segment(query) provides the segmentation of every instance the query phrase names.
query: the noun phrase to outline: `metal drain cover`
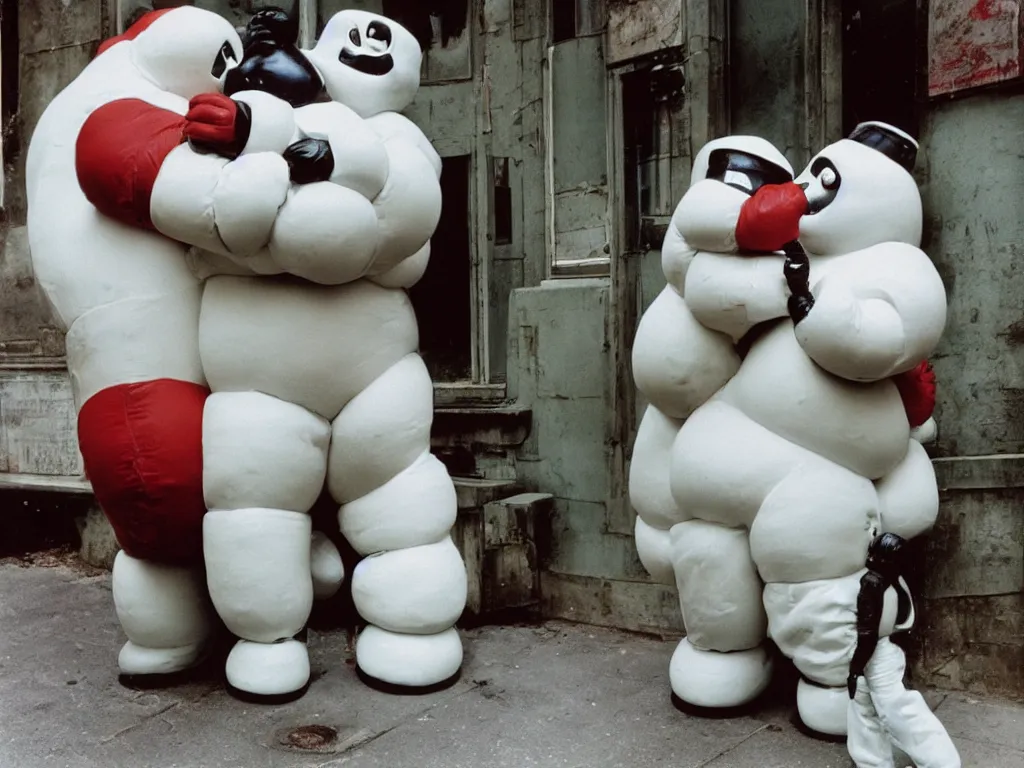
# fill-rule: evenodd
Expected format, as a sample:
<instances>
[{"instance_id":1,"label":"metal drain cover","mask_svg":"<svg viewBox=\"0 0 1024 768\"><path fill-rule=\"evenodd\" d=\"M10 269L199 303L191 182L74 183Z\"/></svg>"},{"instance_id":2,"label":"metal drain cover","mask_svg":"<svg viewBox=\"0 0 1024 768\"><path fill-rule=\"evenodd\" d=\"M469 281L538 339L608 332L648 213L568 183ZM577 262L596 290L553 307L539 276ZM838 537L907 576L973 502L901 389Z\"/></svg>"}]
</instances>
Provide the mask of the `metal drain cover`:
<instances>
[{"instance_id":1,"label":"metal drain cover","mask_svg":"<svg viewBox=\"0 0 1024 768\"><path fill-rule=\"evenodd\" d=\"M373 735L370 731L349 726L317 724L306 724L282 728L274 732L268 746L284 751L321 754L335 754L343 752L365 741Z\"/></svg>"},{"instance_id":2,"label":"metal drain cover","mask_svg":"<svg viewBox=\"0 0 1024 768\"><path fill-rule=\"evenodd\" d=\"M338 731L333 727L321 725L305 725L290 730L285 733L285 745L302 751L321 752L335 744L338 739Z\"/></svg>"}]
</instances>

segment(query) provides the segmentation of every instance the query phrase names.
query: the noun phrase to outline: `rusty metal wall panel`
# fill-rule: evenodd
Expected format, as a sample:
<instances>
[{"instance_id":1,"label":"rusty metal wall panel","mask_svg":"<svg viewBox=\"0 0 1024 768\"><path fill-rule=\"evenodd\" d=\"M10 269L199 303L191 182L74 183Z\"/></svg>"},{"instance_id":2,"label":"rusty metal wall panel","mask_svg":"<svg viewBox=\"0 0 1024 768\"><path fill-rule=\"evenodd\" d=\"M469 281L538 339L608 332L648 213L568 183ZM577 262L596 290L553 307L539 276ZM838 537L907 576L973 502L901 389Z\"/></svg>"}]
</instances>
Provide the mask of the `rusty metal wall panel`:
<instances>
[{"instance_id":1,"label":"rusty metal wall panel","mask_svg":"<svg viewBox=\"0 0 1024 768\"><path fill-rule=\"evenodd\" d=\"M930 0L929 5L929 95L933 96L1016 79L1024 73L1024 47L1021 36L1021 0Z\"/></svg>"}]
</instances>

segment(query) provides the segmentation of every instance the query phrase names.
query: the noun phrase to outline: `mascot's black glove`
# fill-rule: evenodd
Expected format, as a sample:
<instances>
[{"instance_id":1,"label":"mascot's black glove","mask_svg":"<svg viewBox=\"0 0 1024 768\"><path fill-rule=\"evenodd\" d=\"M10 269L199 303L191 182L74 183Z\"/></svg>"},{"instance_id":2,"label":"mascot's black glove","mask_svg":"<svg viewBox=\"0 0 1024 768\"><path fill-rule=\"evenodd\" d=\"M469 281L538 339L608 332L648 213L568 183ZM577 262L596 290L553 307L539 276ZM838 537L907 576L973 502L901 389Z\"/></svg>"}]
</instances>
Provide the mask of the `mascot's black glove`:
<instances>
[{"instance_id":1,"label":"mascot's black glove","mask_svg":"<svg viewBox=\"0 0 1024 768\"><path fill-rule=\"evenodd\" d=\"M788 303L788 311L795 324L799 324L808 314L814 306L814 298L809 287L810 267L809 259L801 246L795 241L785 246L786 260L784 266L784 274L791 294Z\"/></svg>"},{"instance_id":2,"label":"mascot's black glove","mask_svg":"<svg viewBox=\"0 0 1024 768\"><path fill-rule=\"evenodd\" d=\"M329 180L335 169L335 163L332 151L328 142L320 139L307 138L294 143L285 150L283 156L290 168L290 179L297 184L306 184Z\"/></svg>"},{"instance_id":3,"label":"mascot's black glove","mask_svg":"<svg viewBox=\"0 0 1024 768\"><path fill-rule=\"evenodd\" d=\"M248 90L264 91L286 101L296 108L316 102L323 97L323 80L315 68L296 45L299 32L298 21L279 9L269 8L255 14L241 35L245 51L244 60L226 74L224 92L229 95Z\"/></svg>"},{"instance_id":4,"label":"mascot's black glove","mask_svg":"<svg viewBox=\"0 0 1024 768\"><path fill-rule=\"evenodd\" d=\"M850 674L847 681L847 687L850 700L854 699L856 692L857 688L858 676L854 674Z\"/></svg>"}]
</instances>

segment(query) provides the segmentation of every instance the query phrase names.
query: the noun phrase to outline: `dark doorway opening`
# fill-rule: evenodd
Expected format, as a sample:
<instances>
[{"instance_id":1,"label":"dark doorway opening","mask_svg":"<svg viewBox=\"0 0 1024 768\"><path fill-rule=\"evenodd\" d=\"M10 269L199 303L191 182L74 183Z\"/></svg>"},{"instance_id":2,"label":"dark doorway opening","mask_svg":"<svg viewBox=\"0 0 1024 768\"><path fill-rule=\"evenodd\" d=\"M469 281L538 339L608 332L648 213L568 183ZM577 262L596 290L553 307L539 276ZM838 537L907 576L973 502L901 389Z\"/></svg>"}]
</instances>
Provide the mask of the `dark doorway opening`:
<instances>
[{"instance_id":1,"label":"dark doorway opening","mask_svg":"<svg viewBox=\"0 0 1024 768\"><path fill-rule=\"evenodd\" d=\"M440 221L431 243L430 263L424 276L409 292L416 312L420 330L420 350L434 381L468 381L472 375L472 267L470 213L471 159L469 155L444 158L441 182L443 207Z\"/></svg>"}]
</instances>

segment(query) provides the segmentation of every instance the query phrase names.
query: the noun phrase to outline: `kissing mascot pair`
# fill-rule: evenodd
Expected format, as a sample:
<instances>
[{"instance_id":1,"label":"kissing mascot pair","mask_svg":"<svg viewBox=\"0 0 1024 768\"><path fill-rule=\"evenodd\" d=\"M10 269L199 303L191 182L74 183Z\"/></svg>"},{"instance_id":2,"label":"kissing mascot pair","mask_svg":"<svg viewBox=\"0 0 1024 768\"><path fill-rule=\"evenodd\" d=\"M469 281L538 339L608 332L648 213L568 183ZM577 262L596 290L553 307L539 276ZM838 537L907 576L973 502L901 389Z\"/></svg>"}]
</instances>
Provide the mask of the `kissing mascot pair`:
<instances>
[{"instance_id":1,"label":"kissing mascot pair","mask_svg":"<svg viewBox=\"0 0 1024 768\"><path fill-rule=\"evenodd\" d=\"M67 334L67 355L79 420L79 441L87 474L121 545L112 574L115 609L128 639L118 658L123 675L144 678L179 672L199 663L210 645L216 615L238 639L226 662L227 682L241 693L257 696L295 695L309 683L309 659L302 635L315 597L334 595L346 577L339 553L327 535L314 531L309 512L327 491L337 504L340 530L362 558L350 577L355 606L367 624L356 643L357 664L367 676L393 685L426 687L452 679L462 665L462 643L454 626L466 602L466 569L450 536L458 507L452 480L428 449L434 390L418 349L417 320L405 291L423 275L440 212L440 159L422 133L398 112L411 102L419 85L421 49L407 29L376 15L346 10L331 19L313 50L298 51L296 23L276 9L257 13L242 38L218 15L187 6L146 14L122 35L106 42L83 73L53 100L38 124L28 155L29 234L35 274Z\"/></svg>"},{"instance_id":2,"label":"kissing mascot pair","mask_svg":"<svg viewBox=\"0 0 1024 768\"><path fill-rule=\"evenodd\" d=\"M641 318L633 349L634 381L649 403L636 436L630 472L630 497L637 514L635 536L639 557L655 580L677 587L686 631L668 671L674 693L690 705L718 709L747 704L765 690L772 674L768 638L802 673L796 696L800 717L812 730L838 735L848 731L851 692L857 692L857 724L879 716L883 727L850 731L858 766L893 766L886 734L933 768L960 766L956 751L919 696L902 691L905 660L887 636L908 628L914 614L896 586L869 579L869 548L880 534L908 540L933 526L939 503L935 474L922 442L933 435L934 378L926 361L945 331L947 294L936 268L921 250L922 204L912 173L917 142L891 125L872 121L821 151L796 179L786 159L764 139L738 135L710 141L696 156L690 186L675 212L661 251L667 286ZM861 583L874 585L879 604L868 617ZM878 643L858 642L865 631Z\"/></svg>"}]
</instances>

